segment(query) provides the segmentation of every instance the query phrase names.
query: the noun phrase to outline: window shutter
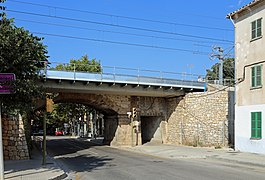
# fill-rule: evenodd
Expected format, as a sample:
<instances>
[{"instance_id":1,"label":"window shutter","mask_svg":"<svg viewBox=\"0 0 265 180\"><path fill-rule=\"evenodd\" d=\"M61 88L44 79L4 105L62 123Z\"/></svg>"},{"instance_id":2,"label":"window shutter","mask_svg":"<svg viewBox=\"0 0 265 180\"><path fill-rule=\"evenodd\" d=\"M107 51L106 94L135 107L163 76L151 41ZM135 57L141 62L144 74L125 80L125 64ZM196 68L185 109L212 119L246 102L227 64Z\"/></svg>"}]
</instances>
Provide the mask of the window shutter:
<instances>
[{"instance_id":1,"label":"window shutter","mask_svg":"<svg viewBox=\"0 0 265 180\"><path fill-rule=\"evenodd\" d=\"M252 39L256 38L256 21L254 21L250 24L252 24Z\"/></svg>"},{"instance_id":2,"label":"window shutter","mask_svg":"<svg viewBox=\"0 0 265 180\"><path fill-rule=\"evenodd\" d=\"M260 86L263 84L261 83L262 77L262 70L261 65L260 65L256 67L256 86Z\"/></svg>"},{"instance_id":3,"label":"window shutter","mask_svg":"<svg viewBox=\"0 0 265 180\"><path fill-rule=\"evenodd\" d=\"M250 86L255 87L256 85L255 80L256 78L256 77L255 73L256 75L255 71L255 67L253 67L251 68L252 76L252 85Z\"/></svg>"},{"instance_id":4,"label":"window shutter","mask_svg":"<svg viewBox=\"0 0 265 180\"><path fill-rule=\"evenodd\" d=\"M256 36L259 37L262 35L262 30L261 32L262 28L262 22L261 24L262 20L263 19L258 19L257 22L257 32Z\"/></svg>"},{"instance_id":5,"label":"window shutter","mask_svg":"<svg viewBox=\"0 0 265 180\"><path fill-rule=\"evenodd\" d=\"M262 112L251 112L251 138L255 138L260 139L262 138Z\"/></svg>"},{"instance_id":6,"label":"window shutter","mask_svg":"<svg viewBox=\"0 0 265 180\"><path fill-rule=\"evenodd\" d=\"M255 113L253 112L251 112L251 137L254 138L255 136L255 124L256 126L255 119Z\"/></svg>"}]
</instances>

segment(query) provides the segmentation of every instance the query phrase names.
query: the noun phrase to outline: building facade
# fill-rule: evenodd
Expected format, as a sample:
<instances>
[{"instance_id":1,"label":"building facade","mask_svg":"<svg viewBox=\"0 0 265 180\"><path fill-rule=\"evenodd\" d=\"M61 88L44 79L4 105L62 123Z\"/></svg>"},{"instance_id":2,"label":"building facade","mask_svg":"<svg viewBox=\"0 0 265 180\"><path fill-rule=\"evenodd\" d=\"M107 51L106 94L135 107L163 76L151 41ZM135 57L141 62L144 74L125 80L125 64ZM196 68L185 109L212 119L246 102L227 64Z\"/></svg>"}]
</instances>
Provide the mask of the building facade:
<instances>
[{"instance_id":1,"label":"building facade","mask_svg":"<svg viewBox=\"0 0 265 180\"><path fill-rule=\"evenodd\" d=\"M229 14L227 17L232 20L235 26L235 56L236 82L235 126L235 149L241 151L259 153L265 154L265 87L265 73L265 37L262 36L265 34L265 0L254 0L240 9Z\"/></svg>"}]
</instances>

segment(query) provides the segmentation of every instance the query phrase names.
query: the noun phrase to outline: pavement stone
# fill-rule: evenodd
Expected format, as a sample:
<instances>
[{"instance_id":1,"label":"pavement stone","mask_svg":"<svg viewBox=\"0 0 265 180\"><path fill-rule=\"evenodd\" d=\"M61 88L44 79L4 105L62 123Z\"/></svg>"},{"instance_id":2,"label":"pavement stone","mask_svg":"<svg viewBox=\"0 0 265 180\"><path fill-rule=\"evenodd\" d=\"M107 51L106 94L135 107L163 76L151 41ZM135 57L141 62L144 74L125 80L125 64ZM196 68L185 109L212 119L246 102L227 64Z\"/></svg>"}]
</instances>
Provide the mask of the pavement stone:
<instances>
[{"instance_id":1,"label":"pavement stone","mask_svg":"<svg viewBox=\"0 0 265 180\"><path fill-rule=\"evenodd\" d=\"M42 155L40 151L36 148L32 151L32 159L28 160L12 160L4 161L4 167L5 169L4 174L5 180L58 180L63 179L67 176L65 172L61 169L51 157L47 156L46 165L42 165Z\"/></svg>"}]
</instances>

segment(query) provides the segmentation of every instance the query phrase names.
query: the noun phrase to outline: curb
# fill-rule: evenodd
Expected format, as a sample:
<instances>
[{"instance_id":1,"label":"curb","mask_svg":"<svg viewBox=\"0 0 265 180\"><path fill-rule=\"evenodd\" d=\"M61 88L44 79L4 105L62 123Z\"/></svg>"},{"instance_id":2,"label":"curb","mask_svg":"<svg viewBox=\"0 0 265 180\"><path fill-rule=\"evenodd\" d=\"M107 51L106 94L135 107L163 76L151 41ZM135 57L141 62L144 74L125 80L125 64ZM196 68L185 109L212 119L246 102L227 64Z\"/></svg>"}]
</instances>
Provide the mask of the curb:
<instances>
[{"instance_id":1,"label":"curb","mask_svg":"<svg viewBox=\"0 0 265 180\"><path fill-rule=\"evenodd\" d=\"M226 162L235 163L245 165L251 166L260 167L264 168L265 166L264 164L259 164L251 162L247 162L239 160L225 158L214 156L210 156L206 158L211 159L220 160Z\"/></svg>"},{"instance_id":2,"label":"curb","mask_svg":"<svg viewBox=\"0 0 265 180\"><path fill-rule=\"evenodd\" d=\"M54 158L54 157L49 155L50 153L51 152L47 151L47 158L48 156L50 160L53 161L54 165L55 163L56 165L59 169L62 169L60 170L64 172L60 175L49 179L47 180L61 180L66 178L67 176L68 178L68 174L67 174L65 169L61 163L60 165L60 162L55 159Z\"/></svg>"},{"instance_id":3,"label":"curb","mask_svg":"<svg viewBox=\"0 0 265 180\"><path fill-rule=\"evenodd\" d=\"M53 178L47 179L50 180L61 180L66 178L67 176L68 175L64 172L63 174Z\"/></svg>"},{"instance_id":4,"label":"curb","mask_svg":"<svg viewBox=\"0 0 265 180\"><path fill-rule=\"evenodd\" d=\"M128 148L123 148L115 147L115 148L123 150L140 154L145 155L162 159L180 159L178 160L185 159L212 159L219 160L225 162L234 163L238 164L251 166L264 168L265 166L265 164L260 164L252 162L248 162L240 160L225 158L224 158L219 155L212 155L194 156L188 156L182 155L171 157L163 156L156 154L150 153L143 151L135 150Z\"/></svg>"},{"instance_id":5,"label":"curb","mask_svg":"<svg viewBox=\"0 0 265 180\"><path fill-rule=\"evenodd\" d=\"M47 180L60 180L64 179L68 176L64 170L62 170L64 169L60 167L54 158L49 155L48 151L47 150L46 156L46 160L49 159L60 169L64 172L62 174L55 177L50 178ZM38 151L42 152L42 150L40 146L42 145L40 143L39 145L39 140L40 138L36 139L35 140L34 138L33 143L35 147L35 149L36 147Z\"/></svg>"}]
</instances>

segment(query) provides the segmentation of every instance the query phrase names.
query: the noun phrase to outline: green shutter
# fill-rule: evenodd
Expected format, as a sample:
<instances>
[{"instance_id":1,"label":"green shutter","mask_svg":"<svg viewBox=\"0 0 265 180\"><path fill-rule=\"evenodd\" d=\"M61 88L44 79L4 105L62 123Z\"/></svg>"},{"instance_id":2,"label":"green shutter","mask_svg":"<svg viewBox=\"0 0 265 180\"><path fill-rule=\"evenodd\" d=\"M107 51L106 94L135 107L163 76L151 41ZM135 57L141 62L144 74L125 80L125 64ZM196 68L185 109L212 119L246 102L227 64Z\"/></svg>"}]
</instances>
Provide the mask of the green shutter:
<instances>
[{"instance_id":1,"label":"green shutter","mask_svg":"<svg viewBox=\"0 0 265 180\"><path fill-rule=\"evenodd\" d=\"M261 87L262 85L262 65L257 65L259 66L255 66L251 68L251 87Z\"/></svg>"},{"instance_id":2,"label":"green shutter","mask_svg":"<svg viewBox=\"0 0 265 180\"><path fill-rule=\"evenodd\" d=\"M251 86L254 87L256 86L255 79L256 79L256 75L255 70L257 68L253 67L251 69L252 74L251 72L252 76L252 81Z\"/></svg>"},{"instance_id":3,"label":"green shutter","mask_svg":"<svg viewBox=\"0 0 265 180\"><path fill-rule=\"evenodd\" d=\"M259 19L252 22L251 23L251 39L254 39L262 36L262 18Z\"/></svg>"},{"instance_id":4,"label":"green shutter","mask_svg":"<svg viewBox=\"0 0 265 180\"><path fill-rule=\"evenodd\" d=\"M261 81L262 77L262 71L261 73L262 69L260 64L259 66L256 66L256 86L261 86L262 85Z\"/></svg>"},{"instance_id":5,"label":"green shutter","mask_svg":"<svg viewBox=\"0 0 265 180\"><path fill-rule=\"evenodd\" d=\"M256 21L253 21L252 24L252 39L256 38Z\"/></svg>"},{"instance_id":6,"label":"green shutter","mask_svg":"<svg viewBox=\"0 0 265 180\"><path fill-rule=\"evenodd\" d=\"M256 36L259 37L263 34L262 33L261 28L262 30L262 25L261 20L263 19L258 19L256 25L257 23L257 31Z\"/></svg>"},{"instance_id":7,"label":"green shutter","mask_svg":"<svg viewBox=\"0 0 265 180\"><path fill-rule=\"evenodd\" d=\"M251 138L255 138L256 134L255 130L256 128L255 115L255 114L253 111L251 114Z\"/></svg>"},{"instance_id":8,"label":"green shutter","mask_svg":"<svg viewBox=\"0 0 265 180\"><path fill-rule=\"evenodd\" d=\"M257 138L262 138L262 119L261 112L258 112L257 115Z\"/></svg>"},{"instance_id":9,"label":"green shutter","mask_svg":"<svg viewBox=\"0 0 265 180\"><path fill-rule=\"evenodd\" d=\"M251 138L260 139L262 138L262 113L260 112L251 112Z\"/></svg>"}]
</instances>

